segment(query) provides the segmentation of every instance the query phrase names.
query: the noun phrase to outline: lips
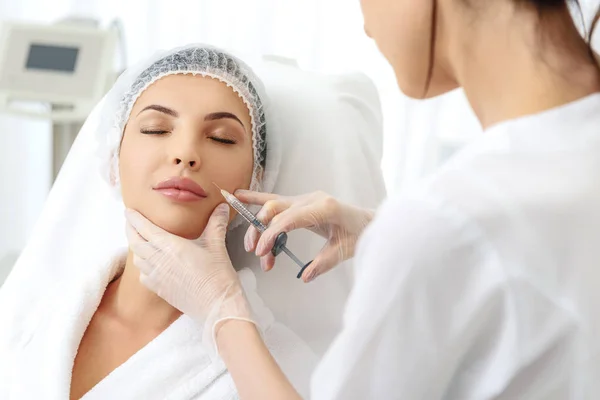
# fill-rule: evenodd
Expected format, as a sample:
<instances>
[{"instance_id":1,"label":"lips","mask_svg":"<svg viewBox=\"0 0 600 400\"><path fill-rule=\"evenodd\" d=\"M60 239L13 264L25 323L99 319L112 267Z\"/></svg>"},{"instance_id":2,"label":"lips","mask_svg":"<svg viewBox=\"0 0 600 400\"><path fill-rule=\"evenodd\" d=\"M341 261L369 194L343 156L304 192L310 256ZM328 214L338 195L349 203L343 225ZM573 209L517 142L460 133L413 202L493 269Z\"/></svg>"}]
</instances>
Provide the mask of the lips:
<instances>
[{"instance_id":1,"label":"lips","mask_svg":"<svg viewBox=\"0 0 600 400\"><path fill-rule=\"evenodd\" d=\"M185 202L196 201L206 198L207 194L201 186L189 178L179 177L173 177L162 181L152 189L173 200Z\"/></svg>"}]
</instances>

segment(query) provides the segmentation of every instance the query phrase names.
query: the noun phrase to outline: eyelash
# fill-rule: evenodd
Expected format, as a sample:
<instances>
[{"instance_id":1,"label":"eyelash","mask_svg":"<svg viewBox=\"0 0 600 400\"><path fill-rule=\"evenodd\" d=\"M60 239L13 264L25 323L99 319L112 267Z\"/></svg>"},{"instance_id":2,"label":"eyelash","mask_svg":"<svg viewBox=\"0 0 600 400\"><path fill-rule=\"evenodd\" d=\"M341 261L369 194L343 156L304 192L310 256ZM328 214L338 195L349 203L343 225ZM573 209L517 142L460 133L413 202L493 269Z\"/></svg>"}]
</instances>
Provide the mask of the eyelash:
<instances>
[{"instance_id":1,"label":"eyelash","mask_svg":"<svg viewBox=\"0 0 600 400\"><path fill-rule=\"evenodd\" d=\"M212 140L222 144L231 145L236 144L236 142L232 140L215 137L208 137Z\"/></svg>"},{"instance_id":2,"label":"eyelash","mask_svg":"<svg viewBox=\"0 0 600 400\"><path fill-rule=\"evenodd\" d=\"M141 133L144 134L155 135L159 135L164 134L169 132L167 131L163 131L159 130L153 131L155 130L141 130Z\"/></svg>"},{"instance_id":3,"label":"eyelash","mask_svg":"<svg viewBox=\"0 0 600 400\"><path fill-rule=\"evenodd\" d=\"M232 145L237 143L233 140L216 137L212 136L214 137L208 137L212 140L216 142L228 145ZM168 133L168 131L154 130L141 130L141 133L151 135L160 135Z\"/></svg>"}]
</instances>

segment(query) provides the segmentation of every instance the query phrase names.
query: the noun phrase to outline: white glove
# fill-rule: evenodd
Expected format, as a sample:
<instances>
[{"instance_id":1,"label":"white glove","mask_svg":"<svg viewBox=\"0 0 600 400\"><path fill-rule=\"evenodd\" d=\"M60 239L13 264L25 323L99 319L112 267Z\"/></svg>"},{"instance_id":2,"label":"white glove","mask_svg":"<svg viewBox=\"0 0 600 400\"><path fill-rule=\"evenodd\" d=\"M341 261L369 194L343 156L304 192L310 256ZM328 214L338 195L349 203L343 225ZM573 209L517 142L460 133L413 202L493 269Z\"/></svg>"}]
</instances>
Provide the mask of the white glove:
<instances>
[{"instance_id":1,"label":"white glove","mask_svg":"<svg viewBox=\"0 0 600 400\"><path fill-rule=\"evenodd\" d=\"M225 241L230 207L222 203L213 212L201 237L193 241L173 235L156 226L136 211L126 210L127 226L127 235L130 248L134 255L134 263L140 270L140 281L147 287L176 308L203 325L203 341L212 354L216 353L215 337L222 322L231 319L245 320L254 323L250 307L246 299L236 272L233 267L226 248Z\"/></svg>"},{"instance_id":2,"label":"white glove","mask_svg":"<svg viewBox=\"0 0 600 400\"><path fill-rule=\"evenodd\" d=\"M320 275L330 270L341 262L353 257L358 239L366 226L370 223L374 216L374 211L355 207L341 202L326 193L319 192L293 197L287 197L264 193L242 190L237 190L234 195L244 203L263 206L257 215L258 219L269 228L261 234L252 226L247 230L244 243L246 251L255 251L260 258L263 270L267 271L273 268L276 259L270 252L274 245L277 237L281 232L288 232L302 228L308 229L327 239L326 244L311 264L304 272L302 277L305 282L310 282Z\"/></svg>"}]
</instances>

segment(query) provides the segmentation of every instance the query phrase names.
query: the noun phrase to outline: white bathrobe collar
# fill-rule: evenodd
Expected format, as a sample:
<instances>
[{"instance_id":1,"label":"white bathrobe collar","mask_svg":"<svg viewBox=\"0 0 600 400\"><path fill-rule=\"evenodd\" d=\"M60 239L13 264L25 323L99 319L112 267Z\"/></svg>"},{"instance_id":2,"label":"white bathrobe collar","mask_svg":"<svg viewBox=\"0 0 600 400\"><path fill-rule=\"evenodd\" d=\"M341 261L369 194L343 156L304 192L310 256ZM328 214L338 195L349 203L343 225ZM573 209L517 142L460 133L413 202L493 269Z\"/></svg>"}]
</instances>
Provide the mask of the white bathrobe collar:
<instances>
[{"instance_id":1,"label":"white bathrobe collar","mask_svg":"<svg viewBox=\"0 0 600 400\"><path fill-rule=\"evenodd\" d=\"M107 267L87 273L70 283L58 286L37 311L37 324L32 332L28 332L16 354L16 371L11 393L16 398L69 399L73 365L79 345L87 327L98 307L107 286L123 268L124 257L118 257ZM223 363L212 364L207 354L201 347L201 331L196 323L183 314L164 331L101 381L83 399L104 399L114 396L116 387L125 398L162 398L166 397L188 399L200 394L225 375ZM235 397L232 385L226 384L223 395ZM164 348L171 348L171 356ZM163 379L157 383L157 377Z\"/></svg>"}]
</instances>

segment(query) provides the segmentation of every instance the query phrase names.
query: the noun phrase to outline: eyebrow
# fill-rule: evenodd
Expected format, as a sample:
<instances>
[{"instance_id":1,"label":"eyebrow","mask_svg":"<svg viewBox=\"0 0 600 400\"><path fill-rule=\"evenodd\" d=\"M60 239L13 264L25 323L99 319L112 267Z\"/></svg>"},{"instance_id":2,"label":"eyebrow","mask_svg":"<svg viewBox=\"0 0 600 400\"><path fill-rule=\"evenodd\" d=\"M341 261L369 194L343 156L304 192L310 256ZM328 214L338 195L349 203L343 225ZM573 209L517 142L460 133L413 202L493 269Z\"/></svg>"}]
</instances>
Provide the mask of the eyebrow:
<instances>
[{"instance_id":1,"label":"eyebrow","mask_svg":"<svg viewBox=\"0 0 600 400\"><path fill-rule=\"evenodd\" d=\"M174 117L178 117L179 115L175 110L159 105L149 105L139 112L138 115L145 111L150 110L154 110Z\"/></svg>"},{"instance_id":2,"label":"eyebrow","mask_svg":"<svg viewBox=\"0 0 600 400\"><path fill-rule=\"evenodd\" d=\"M227 112L214 112L216 113L211 113L206 115L204 119L204 121L213 121L223 119L232 119L238 122L244 129L246 128L240 118L238 117L234 114Z\"/></svg>"},{"instance_id":3,"label":"eyebrow","mask_svg":"<svg viewBox=\"0 0 600 400\"><path fill-rule=\"evenodd\" d=\"M208 114L204 117L204 121L214 121L224 119L231 119L237 121L245 130L245 126L239 117L232 113L226 112L216 112ZM172 116L176 118L179 117L178 112L174 110L164 106L158 105L149 105L139 112L138 115L147 110L152 110L156 111Z\"/></svg>"}]
</instances>

